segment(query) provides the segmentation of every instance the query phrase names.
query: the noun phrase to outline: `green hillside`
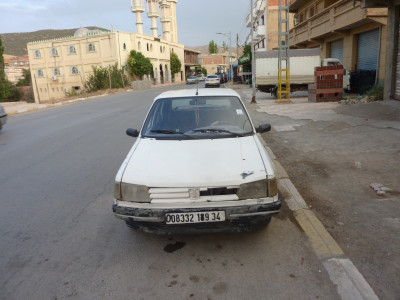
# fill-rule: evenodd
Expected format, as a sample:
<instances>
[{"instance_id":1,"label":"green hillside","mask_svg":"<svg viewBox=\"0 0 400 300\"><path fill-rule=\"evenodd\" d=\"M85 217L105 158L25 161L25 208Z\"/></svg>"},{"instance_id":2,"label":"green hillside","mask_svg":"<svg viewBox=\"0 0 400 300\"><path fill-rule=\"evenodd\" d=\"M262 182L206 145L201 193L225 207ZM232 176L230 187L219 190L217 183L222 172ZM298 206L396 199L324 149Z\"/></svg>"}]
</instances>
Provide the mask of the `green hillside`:
<instances>
[{"instance_id":1,"label":"green hillside","mask_svg":"<svg viewBox=\"0 0 400 300\"><path fill-rule=\"evenodd\" d=\"M17 56L27 55L27 43L34 41L51 39L72 36L78 28L73 29L53 30L42 30L33 32L15 33L10 33L0 34L3 43L4 49L4 54L12 55ZM98 29L103 30L107 30L107 29L96 27L85 27L91 30Z\"/></svg>"}]
</instances>

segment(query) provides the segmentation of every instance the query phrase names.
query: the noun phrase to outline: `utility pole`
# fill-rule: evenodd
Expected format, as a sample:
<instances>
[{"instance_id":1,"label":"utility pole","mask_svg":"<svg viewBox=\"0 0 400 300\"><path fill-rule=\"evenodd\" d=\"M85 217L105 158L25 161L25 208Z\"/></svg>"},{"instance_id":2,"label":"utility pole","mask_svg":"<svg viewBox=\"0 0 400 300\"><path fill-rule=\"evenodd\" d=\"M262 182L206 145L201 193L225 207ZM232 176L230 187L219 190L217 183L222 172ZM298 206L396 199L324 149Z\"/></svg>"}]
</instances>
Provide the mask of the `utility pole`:
<instances>
[{"instance_id":1,"label":"utility pole","mask_svg":"<svg viewBox=\"0 0 400 300\"><path fill-rule=\"evenodd\" d=\"M255 80L255 63L254 44L254 25L253 8L254 10L253 4L253 0L250 0L251 4L251 13L250 11L251 17L251 44L252 64L252 98L251 103L257 103L256 100Z\"/></svg>"},{"instance_id":2,"label":"utility pole","mask_svg":"<svg viewBox=\"0 0 400 300\"><path fill-rule=\"evenodd\" d=\"M232 45L231 40L232 40L231 37L231 32L227 33L222 33L218 32L215 34L218 34L226 36L229 34L229 49L228 53L229 57L229 74L232 78L232 64L231 57L232 59L231 50Z\"/></svg>"}]
</instances>

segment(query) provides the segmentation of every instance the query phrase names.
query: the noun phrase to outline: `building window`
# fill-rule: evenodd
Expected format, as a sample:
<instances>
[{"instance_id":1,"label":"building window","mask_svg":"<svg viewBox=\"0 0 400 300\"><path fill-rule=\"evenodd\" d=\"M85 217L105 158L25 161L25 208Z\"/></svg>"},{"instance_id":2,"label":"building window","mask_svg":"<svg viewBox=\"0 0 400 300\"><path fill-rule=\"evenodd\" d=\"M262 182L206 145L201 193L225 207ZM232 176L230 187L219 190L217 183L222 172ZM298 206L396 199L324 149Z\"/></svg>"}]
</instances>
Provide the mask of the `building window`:
<instances>
[{"instance_id":1,"label":"building window","mask_svg":"<svg viewBox=\"0 0 400 300\"><path fill-rule=\"evenodd\" d=\"M163 53L163 50L161 45L160 48L160 53Z\"/></svg>"},{"instance_id":2,"label":"building window","mask_svg":"<svg viewBox=\"0 0 400 300\"><path fill-rule=\"evenodd\" d=\"M150 44L150 50L152 53L153 49L152 44Z\"/></svg>"},{"instance_id":3,"label":"building window","mask_svg":"<svg viewBox=\"0 0 400 300\"><path fill-rule=\"evenodd\" d=\"M123 50L127 51L126 50L127 48L126 43L123 43Z\"/></svg>"},{"instance_id":4,"label":"building window","mask_svg":"<svg viewBox=\"0 0 400 300\"><path fill-rule=\"evenodd\" d=\"M163 49L163 53L165 53L166 49L164 45Z\"/></svg>"},{"instance_id":5,"label":"building window","mask_svg":"<svg viewBox=\"0 0 400 300\"><path fill-rule=\"evenodd\" d=\"M42 69L38 69L37 71L37 75L36 73L37 77L43 77L44 75L44 73Z\"/></svg>"},{"instance_id":6,"label":"building window","mask_svg":"<svg viewBox=\"0 0 400 300\"><path fill-rule=\"evenodd\" d=\"M38 48L37 50L34 50L34 58L41 58L41 52Z\"/></svg>"},{"instance_id":7,"label":"building window","mask_svg":"<svg viewBox=\"0 0 400 300\"><path fill-rule=\"evenodd\" d=\"M78 75L79 73L78 67L76 66L72 66L71 69L71 75Z\"/></svg>"},{"instance_id":8,"label":"building window","mask_svg":"<svg viewBox=\"0 0 400 300\"><path fill-rule=\"evenodd\" d=\"M96 48L94 43L89 43L88 46L88 52L96 52Z\"/></svg>"},{"instance_id":9,"label":"building window","mask_svg":"<svg viewBox=\"0 0 400 300\"><path fill-rule=\"evenodd\" d=\"M58 52L57 48L53 47L52 49L51 47L51 56L58 56Z\"/></svg>"},{"instance_id":10,"label":"building window","mask_svg":"<svg viewBox=\"0 0 400 300\"><path fill-rule=\"evenodd\" d=\"M147 51L149 51L149 44L147 42Z\"/></svg>"},{"instance_id":11,"label":"building window","mask_svg":"<svg viewBox=\"0 0 400 300\"><path fill-rule=\"evenodd\" d=\"M70 45L69 47L68 45L68 54L76 54L76 49L74 45Z\"/></svg>"},{"instance_id":12,"label":"building window","mask_svg":"<svg viewBox=\"0 0 400 300\"><path fill-rule=\"evenodd\" d=\"M141 42L139 40L138 45L138 49L140 52L141 48Z\"/></svg>"},{"instance_id":13,"label":"building window","mask_svg":"<svg viewBox=\"0 0 400 300\"><path fill-rule=\"evenodd\" d=\"M315 9L313 5L312 7L310 7L309 11L309 15L310 17L314 16L315 12Z\"/></svg>"},{"instance_id":14,"label":"building window","mask_svg":"<svg viewBox=\"0 0 400 300\"><path fill-rule=\"evenodd\" d=\"M53 75L56 76L60 76L61 75L60 70L59 68L54 68L53 71Z\"/></svg>"}]
</instances>

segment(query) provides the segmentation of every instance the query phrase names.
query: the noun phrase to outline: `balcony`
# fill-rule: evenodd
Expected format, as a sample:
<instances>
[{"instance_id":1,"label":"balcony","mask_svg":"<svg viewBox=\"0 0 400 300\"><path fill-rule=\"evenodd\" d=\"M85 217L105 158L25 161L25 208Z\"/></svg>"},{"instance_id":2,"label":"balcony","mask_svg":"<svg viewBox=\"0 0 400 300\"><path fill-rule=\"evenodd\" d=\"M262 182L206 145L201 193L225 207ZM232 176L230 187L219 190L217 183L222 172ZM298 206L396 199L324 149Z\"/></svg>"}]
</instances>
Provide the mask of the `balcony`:
<instances>
[{"instance_id":1,"label":"balcony","mask_svg":"<svg viewBox=\"0 0 400 300\"><path fill-rule=\"evenodd\" d=\"M257 27L255 31L255 36L260 39L266 37L266 27L265 25L261 25Z\"/></svg>"},{"instance_id":2,"label":"balcony","mask_svg":"<svg viewBox=\"0 0 400 300\"><path fill-rule=\"evenodd\" d=\"M297 12L298 9L303 6L309 2L308 0L289 0L289 11L294 13Z\"/></svg>"},{"instance_id":3,"label":"balcony","mask_svg":"<svg viewBox=\"0 0 400 300\"><path fill-rule=\"evenodd\" d=\"M265 34L263 37L258 37L256 36L256 32L254 32L253 35L254 39L254 43L256 43L262 39L263 38L265 38ZM251 34L249 34L246 39L246 44L249 44L250 46L251 42Z\"/></svg>"},{"instance_id":4,"label":"balcony","mask_svg":"<svg viewBox=\"0 0 400 300\"><path fill-rule=\"evenodd\" d=\"M258 15L263 14L265 12L266 4L266 0L257 0L255 3L255 8L254 12Z\"/></svg>"},{"instance_id":5,"label":"balcony","mask_svg":"<svg viewBox=\"0 0 400 300\"><path fill-rule=\"evenodd\" d=\"M383 8L367 9L361 8L359 1L354 5L352 0L344 0L339 1L308 19L298 24L292 29L290 30L289 43L294 46L299 45L305 45L313 40L318 41L336 33L343 35L351 29L372 22L379 23L385 25L387 24L387 9ZM302 0L295 0L291 3L296 3Z\"/></svg>"},{"instance_id":6,"label":"balcony","mask_svg":"<svg viewBox=\"0 0 400 300\"><path fill-rule=\"evenodd\" d=\"M251 27L251 14L249 13L246 19L246 27L252 28Z\"/></svg>"}]
</instances>

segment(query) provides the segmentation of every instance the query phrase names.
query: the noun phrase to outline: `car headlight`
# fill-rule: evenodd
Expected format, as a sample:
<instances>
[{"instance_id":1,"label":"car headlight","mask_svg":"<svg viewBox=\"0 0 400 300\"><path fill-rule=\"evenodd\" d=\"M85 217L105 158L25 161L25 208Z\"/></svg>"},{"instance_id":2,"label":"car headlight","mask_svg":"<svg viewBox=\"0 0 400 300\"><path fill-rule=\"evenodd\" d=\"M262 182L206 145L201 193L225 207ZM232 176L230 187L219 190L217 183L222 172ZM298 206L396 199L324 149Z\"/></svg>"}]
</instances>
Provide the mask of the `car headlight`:
<instances>
[{"instance_id":1,"label":"car headlight","mask_svg":"<svg viewBox=\"0 0 400 300\"><path fill-rule=\"evenodd\" d=\"M148 187L147 186L116 182L115 181L114 191L114 195L115 199L122 200L122 201L141 202L145 202L149 203L150 201L150 195L148 191Z\"/></svg>"},{"instance_id":2,"label":"car headlight","mask_svg":"<svg viewBox=\"0 0 400 300\"><path fill-rule=\"evenodd\" d=\"M240 185L239 191L238 192L238 196L240 200L245 199L251 199L271 197L276 196L278 192L276 178L272 178L270 179L266 179L258 181L248 183Z\"/></svg>"}]
</instances>

